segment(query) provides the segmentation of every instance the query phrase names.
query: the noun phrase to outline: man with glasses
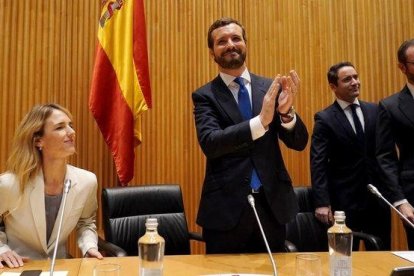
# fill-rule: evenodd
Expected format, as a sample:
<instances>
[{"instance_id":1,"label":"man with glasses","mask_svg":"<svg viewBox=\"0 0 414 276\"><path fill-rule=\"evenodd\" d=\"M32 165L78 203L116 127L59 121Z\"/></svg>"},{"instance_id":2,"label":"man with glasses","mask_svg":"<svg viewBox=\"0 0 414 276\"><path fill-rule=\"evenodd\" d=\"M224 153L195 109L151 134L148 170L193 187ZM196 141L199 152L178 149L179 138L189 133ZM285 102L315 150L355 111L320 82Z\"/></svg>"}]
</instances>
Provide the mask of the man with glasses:
<instances>
[{"instance_id":1,"label":"man with glasses","mask_svg":"<svg viewBox=\"0 0 414 276\"><path fill-rule=\"evenodd\" d=\"M377 140L376 151L377 159L382 170L382 177L389 189L387 195L390 202L394 204L410 221L414 222L414 209L412 205L414 202L414 39L410 39L402 43L398 51L398 66L402 73L406 75L407 83L399 93L396 93L380 101L379 106L379 112L377 124ZM405 225L409 250L414 250L414 230L409 225Z\"/></svg>"}]
</instances>

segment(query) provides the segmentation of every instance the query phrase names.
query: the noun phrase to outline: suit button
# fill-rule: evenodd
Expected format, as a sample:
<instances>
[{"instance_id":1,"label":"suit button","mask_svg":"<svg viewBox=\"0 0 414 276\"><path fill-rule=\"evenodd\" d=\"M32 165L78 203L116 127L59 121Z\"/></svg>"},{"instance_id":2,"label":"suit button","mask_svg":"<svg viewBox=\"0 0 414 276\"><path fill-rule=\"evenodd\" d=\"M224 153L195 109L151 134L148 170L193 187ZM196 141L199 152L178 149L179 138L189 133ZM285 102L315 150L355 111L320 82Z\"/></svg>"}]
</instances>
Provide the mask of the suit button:
<instances>
[{"instance_id":1,"label":"suit button","mask_svg":"<svg viewBox=\"0 0 414 276\"><path fill-rule=\"evenodd\" d=\"M246 183L250 181L250 178L249 177L245 177L244 180Z\"/></svg>"}]
</instances>

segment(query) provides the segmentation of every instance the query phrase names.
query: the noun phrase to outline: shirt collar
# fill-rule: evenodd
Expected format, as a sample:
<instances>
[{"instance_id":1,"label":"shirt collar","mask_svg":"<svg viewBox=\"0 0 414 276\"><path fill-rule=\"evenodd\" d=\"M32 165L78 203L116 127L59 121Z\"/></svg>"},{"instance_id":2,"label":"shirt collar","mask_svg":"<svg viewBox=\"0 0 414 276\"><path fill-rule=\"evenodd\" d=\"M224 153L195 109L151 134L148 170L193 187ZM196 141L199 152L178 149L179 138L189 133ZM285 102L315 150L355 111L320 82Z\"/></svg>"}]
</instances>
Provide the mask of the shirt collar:
<instances>
[{"instance_id":1,"label":"shirt collar","mask_svg":"<svg viewBox=\"0 0 414 276\"><path fill-rule=\"evenodd\" d=\"M350 103L348 102L337 98L336 100L342 109L345 110L349 105L354 104L358 105L358 106L360 105L358 99L359 98L355 98L354 102L352 103Z\"/></svg>"},{"instance_id":2,"label":"shirt collar","mask_svg":"<svg viewBox=\"0 0 414 276\"><path fill-rule=\"evenodd\" d=\"M220 71L220 76L228 88L231 85L235 78L234 76L221 72ZM247 69L247 67L242 74L239 76L246 80L247 80L249 84L251 81L251 77Z\"/></svg>"},{"instance_id":3,"label":"shirt collar","mask_svg":"<svg viewBox=\"0 0 414 276\"><path fill-rule=\"evenodd\" d=\"M410 92L414 99L414 85L410 83L407 82L407 86Z\"/></svg>"}]
</instances>

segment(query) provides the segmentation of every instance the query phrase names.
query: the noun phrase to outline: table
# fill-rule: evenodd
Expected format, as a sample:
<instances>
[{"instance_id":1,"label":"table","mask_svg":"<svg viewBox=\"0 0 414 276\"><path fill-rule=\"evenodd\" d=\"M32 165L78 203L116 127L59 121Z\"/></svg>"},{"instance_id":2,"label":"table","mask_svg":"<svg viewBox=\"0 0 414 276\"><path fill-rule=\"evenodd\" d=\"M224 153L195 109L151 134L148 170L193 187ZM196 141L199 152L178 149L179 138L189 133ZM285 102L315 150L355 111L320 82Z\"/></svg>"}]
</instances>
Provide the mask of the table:
<instances>
[{"instance_id":1,"label":"table","mask_svg":"<svg viewBox=\"0 0 414 276\"><path fill-rule=\"evenodd\" d=\"M54 271L69 271L69 276L74 276L78 275L78 272L82 263L82 259L57 259L55 265ZM39 269L43 271L49 271L51 263L49 260L31 260L24 264L24 266L20 268L15 268L11 269L6 267L6 266L2 269L0 269L0 276L2 276L1 273L6 271L11 272L17 272L25 270L32 270Z\"/></svg>"},{"instance_id":2,"label":"table","mask_svg":"<svg viewBox=\"0 0 414 276\"><path fill-rule=\"evenodd\" d=\"M164 261L164 276L183 276L225 273L245 273L272 274L272 267L267 254L235 254L233 255L187 255L165 256ZM389 252L354 252L352 257L353 271L353 276L379 276L384 275L388 276L394 267L405 266L414 266L414 264L408 261L398 257ZM138 275L138 257L124 257L122 258L106 258L103 260L99 260L91 258L57 260L55 270L65 270L69 271L69 276L88 276L93 275L93 268L96 263L115 263L121 265L121 275ZM275 259L279 276L290 276L295 275L295 258L298 253L280 253L272 255ZM0 271L21 271L25 269L41 269L45 271L49 270L50 261L32 261L25 264L24 268L14 269L5 268ZM329 261L327 252L315 253L321 257L323 276L329 275Z\"/></svg>"}]
</instances>

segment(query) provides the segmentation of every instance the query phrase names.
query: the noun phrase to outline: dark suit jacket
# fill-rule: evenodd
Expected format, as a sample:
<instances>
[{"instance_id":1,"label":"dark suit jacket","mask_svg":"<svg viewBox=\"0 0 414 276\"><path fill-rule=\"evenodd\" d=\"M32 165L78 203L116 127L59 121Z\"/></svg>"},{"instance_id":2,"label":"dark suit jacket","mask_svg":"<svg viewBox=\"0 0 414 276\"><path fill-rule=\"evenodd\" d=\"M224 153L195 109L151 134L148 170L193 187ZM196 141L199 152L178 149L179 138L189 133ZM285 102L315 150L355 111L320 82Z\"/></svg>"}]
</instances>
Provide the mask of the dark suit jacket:
<instances>
[{"instance_id":1,"label":"dark suit jacket","mask_svg":"<svg viewBox=\"0 0 414 276\"><path fill-rule=\"evenodd\" d=\"M358 142L357 137L352 127L340 105L336 101L325 109L315 114L314 118L315 122L312 138L311 147L311 176L315 207L319 207L331 205L334 210L360 210L366 207L368 193L367 184L373 184L381 189L377 176L379 169L375 155L375 129L377 113L377 105L370 103L360 101L360 106L364 116L366 147Z\"/></svg>"},{"instance_id":2,"label":"dark suit jacket","mask_svg":"<svg viewBox=\"0 0 414 276\"><path fill-rule=\"evenodd\" d=\"M382 170L382 176L389 190L387 193L388 198L391 203L402 199L407 198L411 204L414 204L414 99L406 85L400 92L384 99L379 104L379 114L377 124L377 158ZM397 155L396 146L398 146L399 156Z\"/></svg>"},{"instance_id":3,"label":"dark suit jacket","mask_svg":"<svg viewBox=\"0 0 414 276\"><path fill-rule=\"evenodd\" d=\"M195 91L192 95L194 106L194 113L198 139L201 147L207 158L206 170L197 219L199 225L208 229L217 230L229 230L237 224L243 210L248 207L247 195L251 192L250 185L251 173L254 165L262 183L267 200L277 220L281 223L285 223L296 215L298 207L289 176L284 164L278 142L279 137L290 149L303 150L307 144L308 134L305 126L298 115L294 129L288 131L281 126L279 116L275 115L273 122L264 136L254 141L252 139L249 122L243 120L237 104L232 94L219 75L218 76L213 80ZM271 84L272 80L251 74L252 102L253 116L259 115L264 95Z\"/></svg>"}]
</instances>

